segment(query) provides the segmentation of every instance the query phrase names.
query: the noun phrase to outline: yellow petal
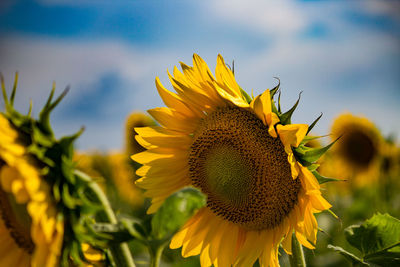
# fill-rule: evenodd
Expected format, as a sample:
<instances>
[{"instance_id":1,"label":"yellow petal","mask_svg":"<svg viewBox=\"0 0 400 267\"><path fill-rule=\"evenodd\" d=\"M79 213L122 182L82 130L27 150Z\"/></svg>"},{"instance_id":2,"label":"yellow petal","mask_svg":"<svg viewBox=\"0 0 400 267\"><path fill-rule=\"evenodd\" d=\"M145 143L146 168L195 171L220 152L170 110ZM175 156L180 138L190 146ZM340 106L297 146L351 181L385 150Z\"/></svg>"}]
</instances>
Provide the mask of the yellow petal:
<instances>
[{"instance_id":1,"label":"yellow petal","mask_svg":"<svg viewBox=\"0 0 400 267\"><path fill-rule=\"evenodd\" d=\"M280 122L280 120L278 116L273 112L266 114L266 120L267 124L269 127L268 132L272 137L276 138L277 136L276 130L275 129L275 125Z\"/></svg>"},{"instance_id":2,"label":"yellow petal","mask_svg":"<svg viewBox=\"0 0 400 267\"><path fill-rule=\"evenodd\" d=\"M170 159L174 157L174 151L163 151L159 148L155 148L155 149L148 150L132 155L131 158L135 161L141 164L147 164L154 161L159 160L166 159Z\"/></svg>"},{"instance_id":3,"label":"yellow petal","mask_svg":"<svg viewBox=\"0 0 400 267\"><path fill-rule=\"evenodd\" d=\"M313 208L319 211L327 210L331 208L332 206L329 202L324 199L321 194L312 194L314 195L310 195L310 198Z\"/></svg>"},{"instance_id":4,"label":"yellow petal","mask_svg":"<svg viewBox=\"0 0 400 267\"><path fill-rule=\"evenodd\" d=\"M304 124L294 124L284 125L279 124L277 127L278 134L281 140L285 147L285 148L290 146L294 147L298 147L300 143L304 138L306 134L308 129L308 125Z\"/></svg>"},{"instance_id":5,"label":"yellow petal","mask_svg":"<svg viewBox=\"0 0 400 267\"><path fill-rule=\"evenodd\" d=\"M315 190L318 190L319 193L320 186L317 179L315 177L308 169L308 168L302 166L300 167L301 173L302 175L300 176L303 187L304 188L305 188L307 192L311 192Z\"/></svg>"},{"instance_id":6,"label":"yellow petal","mask_svg":"<svg viewBox=\"0 0 400 267\"><path fill-rule=\"evenodd\" d=\"M162 108L157 108L149 110L148 111L150 115L162 125L169 129L185 133L193 133L196 128L198 124L198 120L188 117L183 114L171 109L164 107Z\"/></svg>"},{"instance_id":7,"label":"yellow petal","mask_svg":"<svg viewBox=\"0 0 400 267\"><path fill-rule=\"evenodd\" d=\"M292 254L292 231L290 231L283 240L282 242L282 246L286 253L290 255Z\"/></svg>"},{"instance_id":8,"label":"yellow petal","mask_svg":"<svg viewBox=\"0 0 400 267\"><path fill-rule=\"evenodd\" d=\"M215 72L218 83L226 85L224 89L225 89L227 93L238 98L241 97L241 94L239 86L236 81L234 75L231 70L227 67L222 56L218 55L216 68Z\"/></svg>"},{"instance_id":9,"label":"yellow petal","mask_svg":"<svg viewBox=\"0 0 400 267\"><path fill-rule=\"evenodd\" d=\"M156 77L156 81L155 79L157 89L159 94L161 97L163 101L168 107L178 111L179 112L189 117L195 117L195 115L191 109L184 103L180 96L176 95L175 93L171 92L164 87L160 81L158 77Z\"/></svg>"},{"instance_id":10,"label":"yellow petal","mask_svg":"<svg viewBox=\"0 0 400 267\"><path fill-rule=\"evenodd\" d=\"M181 149L188 149L192 142L192 138L188 135L181 135L165 129L166 128L155 126L157 127L147 127L135 128L135 130L139 135L143 141L156 146L163 147L171 147Z\"/></svg>"},{"instance_id":11,"label":"yellow petal","mask_svg":"<svg viewBox=\"0 0 400 267\"><path fill-rule=\"evenodd\" d=\"M219 95L226 100L230 101L233 104L237 106L245 108L249 107L249 104L240 96L234 96L230 94L220 86L216 85L216 87L215 87Z\"/></svg>"},{"instance_id":12,"label":"yellow petal","mask_svg":"<svg viewBox=\"0 0 400 267\"><path fill-rule=\"evenodd\" d=\"M254 111L259 118L263 121L264 125L269 125L266 120L268 113L269 115L272 111L271 106L270 92L268 88L261 94L254 98L250 104L250 106Z\"/></svg>"}]
</instances>

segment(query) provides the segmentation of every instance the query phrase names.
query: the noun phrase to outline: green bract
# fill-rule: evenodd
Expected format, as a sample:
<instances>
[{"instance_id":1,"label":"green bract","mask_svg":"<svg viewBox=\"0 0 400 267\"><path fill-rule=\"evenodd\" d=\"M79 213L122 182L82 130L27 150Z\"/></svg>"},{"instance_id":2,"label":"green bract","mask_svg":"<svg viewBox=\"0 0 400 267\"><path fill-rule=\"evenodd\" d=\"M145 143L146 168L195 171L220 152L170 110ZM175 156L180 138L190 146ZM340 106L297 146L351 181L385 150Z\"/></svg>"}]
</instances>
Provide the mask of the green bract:
<instances>
[{"instance_id":1,"label":"green bract","mask_svg":"<svg viewBox=\"0 0 400 267\"><path fill-rule=\"evenodd\" d=\"M3 114L22 135L28 151L31 156L37 161L42 175L51 189L52 198L56 204L58 216L62 217L64 221L64 232L62 253L60 264L63 266L70 266L71 260L76 264L80 264L86 261L82 249L81 244L86 243L96 247L104 245L104 241L90 231L88 224L92 222L98 216L98 212L101 208L97 200L93 198L92 182L90 177L75 173L75 165L72 160L74 148L73 149L74 142L80 135L83 131L83 129L71 136L63 137L59 139L55 137L50 124L50 117L51 111L55 108L68 92L68 88L59 96L54 101L55 85L54 83L49 98L41 111L37 120L31 116L31 106L27 115L22 114L15 109L13 105L16 92L18 75L16 75L14 84L10 98L8 98L5 87L3 77L1 81L3 97L5 105L5 111Z\"/></svg>"}]
</instances>

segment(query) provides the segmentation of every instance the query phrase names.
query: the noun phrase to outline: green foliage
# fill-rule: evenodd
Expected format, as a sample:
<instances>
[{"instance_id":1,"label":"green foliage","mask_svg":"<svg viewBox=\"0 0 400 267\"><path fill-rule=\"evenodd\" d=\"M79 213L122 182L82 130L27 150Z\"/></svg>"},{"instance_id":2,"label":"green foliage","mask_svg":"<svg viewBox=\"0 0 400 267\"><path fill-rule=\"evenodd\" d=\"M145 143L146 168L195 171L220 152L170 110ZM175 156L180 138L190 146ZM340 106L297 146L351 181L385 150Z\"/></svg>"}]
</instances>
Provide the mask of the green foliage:
<instances>
[{"instance_id":1,"label":"green foliage","mask_svg":"<svg viewBox=\"0 0 400 267\"><path fill-rule=\"evenodd\" d=\"M55 85L54 83L49 97L41 111L38 119L31 117L31 108L27 115L22 114L15 109L13 105L16 93L18 74L16 74L14 84L10 98L8 98L4 83L3 77L1 77L1 84L5 106L5 110L3 114L17 130L22 137L20 141L24 143L30 156L34 159L41 174L52 190L52 197L57 207L58 216L64 220L64 232L63 245L60 266L70 266L71 261L78 265L86 261L82 249L81 244L86 243L96 247L104 246L106 243L103 236L95 234L88 225L93 222L100 212L102 208L98 200L92 197L94 195L91 188L92 181L90 177L81 173L75 171L75 165L72 160L74 148L74 141L79 137L83 130L82 129L72 136L67 136L60 139L56 139L50 124L50 115L52 111L60 102L68 92L68 88L61 93L54 101Z\"/></svg>"},{"instance_id":2,"label":"green foliage","mask_svg":"<svg viewBox=\"0 0 400 267\"><path fill-rule=\"evenodd\" d=\"M157 212L153 217L151 222L152 228L152 235L155 239L162 240L171 237L199 208L205 205L205 199L204 195L197 190L193 188L187 188L172 195L168 198L166 200Z\"/></svg>"},{"instance_id":3,"label":"green foliage","mask_svg":"<svg viewBox=\"0 0 400 267\"><path fill-rule=\"evenodd\" d=\"M348 259L350 259L354 266L360 265L395 266L400 264L400 220L393 217L388 214L383 214L377 213L372 218L359 225L352 225L345 229L346 241L362 253L360 258L359 258L339 247L329 246L337 251Z\"/></svg>"},{"instance_id":4,"label":"green foliage","mask_svg":"<svg viewBox=\"0 0 400 267\"><path fill-rule=\"evenodd\" d=\"M287 111L279 116L281 121L281 124L284 125L291 124L291 118L293 114L299 103L301 97L301 93L303 92L300 92L298 99L296 102L292 107L292 108ZM278 108L280 112L280 101L278 101Z\"/></svg>"}]
</instances>

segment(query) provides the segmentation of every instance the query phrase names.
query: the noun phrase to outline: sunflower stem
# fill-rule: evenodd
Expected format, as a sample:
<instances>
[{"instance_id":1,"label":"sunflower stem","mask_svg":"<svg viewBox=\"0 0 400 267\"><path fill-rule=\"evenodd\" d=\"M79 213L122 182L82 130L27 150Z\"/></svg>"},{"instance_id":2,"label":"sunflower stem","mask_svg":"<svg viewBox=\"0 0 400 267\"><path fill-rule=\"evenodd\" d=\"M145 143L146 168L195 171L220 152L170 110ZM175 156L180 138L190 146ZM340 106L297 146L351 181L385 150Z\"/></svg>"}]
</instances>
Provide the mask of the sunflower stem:
<instances>
[{"instance_id":1,"label":"sunflower stem","mask_svg":"<svg viewBox=\"0 0 400 267\"><path fill-rule=\"evenodd\" d=\"M162 254L163 251L165 247L166 243L155 246L149 246L150 258L150 267L159 267Z\"/></svg>"},{"instance_id":2,"label":"sunflower stem","mask_svg":"<svg viewBox=\"0 0 400 267\"><path fill-rule=\"evenodd\" d=\"M110 204L106 196L97 183L93 182L88 183L89 193L95 200L95 201L103 207L102 211L98 213L97 218L99 221L104 222L116 224L118 221ZM109 249L116 264L116 266L131 267L135 267L135 264L127 243L124 242L117 245L110 246Z\"/></svg>"},{"instance_id":3,"label":"sunflower stem","mask_svg":"<svg viewBox=\"0 0 400 267\"><path fill-rule=\"evenodd\" d=\"M289 255L290 265L292 267L306 267L305 257L304 256L304 252L301 244L297 239L295 235L296 234L293 234L292 239L292 255Z\"/></svg>"}]
</instances>

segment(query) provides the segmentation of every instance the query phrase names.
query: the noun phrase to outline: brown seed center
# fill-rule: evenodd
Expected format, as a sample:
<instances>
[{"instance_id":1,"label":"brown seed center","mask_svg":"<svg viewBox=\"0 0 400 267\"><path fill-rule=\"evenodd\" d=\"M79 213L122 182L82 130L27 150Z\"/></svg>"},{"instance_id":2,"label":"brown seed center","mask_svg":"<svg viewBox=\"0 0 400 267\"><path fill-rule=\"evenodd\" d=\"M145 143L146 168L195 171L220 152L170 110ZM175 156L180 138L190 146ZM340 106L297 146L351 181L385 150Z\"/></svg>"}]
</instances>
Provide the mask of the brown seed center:
<instances>
[{"instance_id":1,"label":"brown seed center","mask_svg":"<svg viewBox=\"0 0 400 267\"><path fill-rule=\"evenodd\" d=\"M226 107L217 110L207 116L201 123L195 133L189 156L190 177L194 185L200 188L207 196L207 206L216 214L249 230L259 230L272 228L280 224L293 208L297 201L301 185L299 179L292 180L291 171L284 148L279 138L273 138L268 133L267 128L255 114L250 111L236 107Z\"/></svg>"},{"instance_id":2,"label":"brown seed center","mask_svg":"<svg viewBox=\"0 0 400 267\"><path fill-rule=\"evenodd\" d=\"M344 156L348 160L359 167L364 168L368 167L377 154L377 150L374 143L371 138L371 137L364 133L360 131L351 131L343 136L343 140L341 146L341 152Z\"/></svg>"},{"instance_id":3,"label":"brown seed center","mask_svg":"<svg viewBox=\"0 0 400 267\"><path fill-rule=\"evenodd\" d=\"M7 227L11 236L19 247L23 249L28 253L31 254L33 253L34 245L30 236L30 230L31 220L29 215L26 210L25 206L20 204L16 203L14 198L11 194L6 192L0 187L0 215L2 218L6 227Z\"/></svg>"}]
</instances>

